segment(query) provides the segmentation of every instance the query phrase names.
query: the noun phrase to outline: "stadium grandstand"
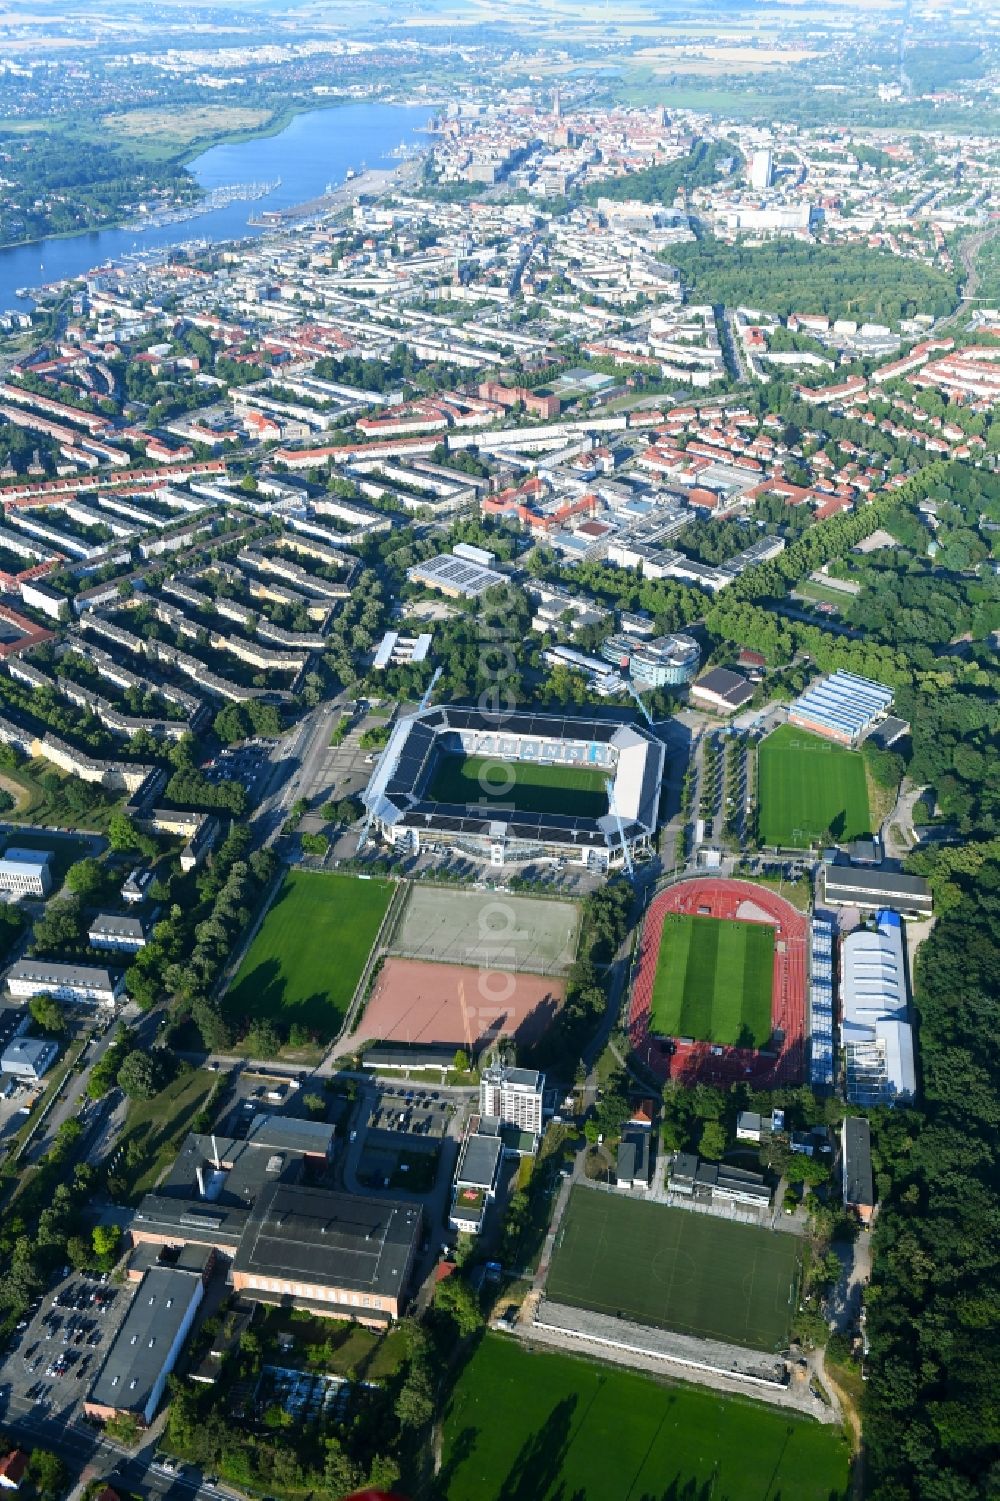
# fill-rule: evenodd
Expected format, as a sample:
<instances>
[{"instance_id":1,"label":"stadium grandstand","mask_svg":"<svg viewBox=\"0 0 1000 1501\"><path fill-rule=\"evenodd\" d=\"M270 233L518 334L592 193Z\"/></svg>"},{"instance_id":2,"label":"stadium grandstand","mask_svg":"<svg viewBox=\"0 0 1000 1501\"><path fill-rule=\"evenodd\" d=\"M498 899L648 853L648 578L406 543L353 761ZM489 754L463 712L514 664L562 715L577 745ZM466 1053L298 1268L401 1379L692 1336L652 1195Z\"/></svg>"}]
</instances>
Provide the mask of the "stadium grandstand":
<instances>
[{"instance_id":1,"label":"stadium grandstand","mask_svg":"<svg viewBox=\"0 0 1000 1501\"><path fill-rule=\"evenodd\" d=\"M847 671L840 670L814 683L790 705L788 719L791 724L844 745L855 746L886 715L893 702L893 691L885 686Z\"/></svg>"},{"instance_id":2,"label":"stadium grandstand","mask_svg":"<svg viewBox=\"0 0 1000 1501\"><path fill-rule=\"evenodd\" d=\"M649 844L656 831L665 754L663 744L649 729L621 718L604 719L529 713L494 716L469 707L436 706L398 721L363 797L371 828L395 848L416 852L429 843L454 845L470 856L498 866L545 857L563 858L597 870L624 863L624 853ZM507 772L509 783L501 787L489 775L469 784L470 801L446 800L441 791L443 762ZM532 785L534 809L518 793L520 777ZM458 791L459 781L451 778L450 791Z\"/></svg>"},{"instance_id":3,"label":"stadium grandstand","mask_svg":"<svg viewBox=\"0 0 1000 1501\"><path fill-rule=\"evenodd\" d=\"M809 1056L810 1082L815 1088L831 1087L834 1080L833 1023L833 928L830 922L814 916L811 927L810 984L810 1033Z\"/></svg>"}]
</instances>

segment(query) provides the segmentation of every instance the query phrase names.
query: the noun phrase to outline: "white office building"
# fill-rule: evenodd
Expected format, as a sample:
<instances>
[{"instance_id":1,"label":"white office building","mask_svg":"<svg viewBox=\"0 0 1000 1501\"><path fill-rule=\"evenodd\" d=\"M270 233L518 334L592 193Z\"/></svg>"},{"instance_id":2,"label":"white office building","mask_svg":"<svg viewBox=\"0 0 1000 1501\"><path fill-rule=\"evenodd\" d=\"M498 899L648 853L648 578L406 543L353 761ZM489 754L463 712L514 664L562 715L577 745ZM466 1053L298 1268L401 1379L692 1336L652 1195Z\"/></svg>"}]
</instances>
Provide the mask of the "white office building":
<instances>
[{"instance_id":1,"label":"white office building","mask_svg":"<svg viewBox=\"0 0 1000 1501\"><path fill-rule=\"evenodd\" d=\"M53 882L50 866L52 852L9 846L0 861L0 891L5 892L16 898L27 896L45 897L50 892Z\"/></svg>"},{"instance_id":2,"label":"white office building","mask_svg":"<svg viewBox=\"0 0 1000 1501\"><path fill-rule=\"evenodd\" d=\"M119 914L100 913L94 920L88 932L88 941L91 948L133 954L145 947L147 942L146 927L142 919Z\"/></svg>"},{"instance_id":3,"label":"white office building","mask_svg":"<svg viewBox=\"0 0 1000 1501\"><path fill-rule=\"evenodd\" d=\"M751 162L750 175L751 186L756 191L765 191L771 187L773 179L773 157L770 149L761 149L754 152Z\"/></svg>"},{"instance_id":4,"label":"white office building","mask_svg":"<svg viewBox=\"0 0 1000 1501\"><path fill-rule=\"evenodd\" d=\"M0 1056L0 1073L27 1080L36 1080L41 1078L58 1055L60 1045L52 1039L15 1037Z\"/></svg>"},{"instance_id":5,"label":"white office building","mask_svg":"<svg viewBox=\"0 0 1000 1501\"><path fill-rule=\"evenodd\" d=\"M108 969L88 966L41 957L19 960L8 970L7 981L10 994L16 998L27 999L40 994L49 994L58 999L112 1005L124 990L124 978L112 974Z\"/></svg>"}]
</instances>

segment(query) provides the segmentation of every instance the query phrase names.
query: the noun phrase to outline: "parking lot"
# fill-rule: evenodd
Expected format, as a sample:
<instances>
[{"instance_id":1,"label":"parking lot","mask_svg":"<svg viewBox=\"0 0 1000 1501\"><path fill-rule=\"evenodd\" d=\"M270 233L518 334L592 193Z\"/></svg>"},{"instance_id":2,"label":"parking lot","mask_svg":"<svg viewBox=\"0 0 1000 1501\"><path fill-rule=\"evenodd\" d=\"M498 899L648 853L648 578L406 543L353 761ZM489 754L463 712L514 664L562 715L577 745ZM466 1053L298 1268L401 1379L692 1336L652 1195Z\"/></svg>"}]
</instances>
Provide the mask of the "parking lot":
<instances>
[{"instance_id":1,"label":"parking lot","mask_svg":"<svg viewBox=\"0 0 1000 1501\"><path fill-rule=\"evenodd\" d=\"M250 741L239 747L230 747L222 750L216 758L203 769L207 780L214 782L229 780L241 783L251 797L259 790L263 780L269 771L272 742L264 741Z\"/></svg>"},{"instance_id":2,"label":"parking lot","mask_svg":"<svg viewBox=\"0 0 1000 1501\"><path fill-rule=\"evenodd\" d=\"M3 1377L11 1392L41 1413L55 1413L67 1418L82 1402L125 1315L130 1299L127 1291L98 1276L72 1273L46 1294L16 1330L3 1360Z\"/></svg>"},{"instance_id":3,"label":"parking lot","mask_svg":"<svg viewBox=\"0 0 1000 1501\"><path fill-rule=\"evenodd\" d=\"M367 1128L440 1140L446 1135L449 1121L456 1107L437 1091L405 1085L395 1086L385 1085L377 1088L367 1123Z\"/></svg>"}]
</instances>

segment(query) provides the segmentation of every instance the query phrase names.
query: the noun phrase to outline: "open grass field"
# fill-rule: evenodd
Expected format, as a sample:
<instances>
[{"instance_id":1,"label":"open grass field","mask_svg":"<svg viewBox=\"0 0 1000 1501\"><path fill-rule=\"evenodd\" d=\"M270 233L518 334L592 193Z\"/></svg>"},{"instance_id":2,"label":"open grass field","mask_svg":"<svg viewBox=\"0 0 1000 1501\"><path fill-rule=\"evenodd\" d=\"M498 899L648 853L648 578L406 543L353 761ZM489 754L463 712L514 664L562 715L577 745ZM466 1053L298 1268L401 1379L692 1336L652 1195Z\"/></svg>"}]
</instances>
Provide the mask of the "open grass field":
<instances>
[{"instance_id":1,"label":"open grass field","mask_svg":"<svg viewBox=\"0 0 1000 1501\"><path fill-rule=\"evenodd\" d=\"M271 109L221 104L200 104L129 110L104 116L101 123L113 135L121 138L132 147L145 148L153 153L178 151L204 140L258 132L271 121L274 113Z\"/></svg>"},{"instance_id":2,"label":"open grass field","mask_svg":"<svg viewBox=\"0 0 1000 1501\"><path fill-rule=\"evenodd\" d=\"M760 839L766 845L803 849L820 840L828 830L839 842L869 834L872 830L863 754L839 746L789 725L782 725L764 740L758 750L759 816Z\"/></svg>"},{"instance_id":3,"label":"open grass field","mask_svg":"<svg viewBox=\"0 0 1000 1501\"><path fill-rule=\"evenodd\" d=\"M218 1082L218 1076L204 1069L191 1069L178 1075L163 1089L149 1100L129 1099L125 1125L118 1145L124 1150L112 1170L112 1176L121 1178L125 1184L124 1197L136 1204L145 1193L153 1189L173 1162L184 1139L203 1110Z\"/></svg>"},{"instance_id":4,"label":"open grass field","mask_svg":"<svg viewBox=\"0 0 1000 1501\"><path fill-rule=\"evenodd\" d=\"M573 963L578 945L579 907L572 902L416 884L412 887L403 914L386 947L403 957L482 966L495 970L562 973Z\"/></svg>"},{"instance_id":5,"label":"open grass field","mask_svg":"<svg viewBox=\"0 0 1000 1501\"><path fill-rule=\"evenodd\" d=\"M391 881L363 880L344 875L290 871L286 877L225 998L224 1012L237 1023L246 1018L266 1017L284 1025L298 1022L318 1034L321 1040L332 1040L341 1024L394 891Z\"/></svg>"},{"instance_id":6,"label":"open grass field","mask_svg":"<svg viewBox=\"0 0 1000 1501\"><path fill-rule=\"evenodd\" d=\"M587 767L570 767L522 762L505 762L501 768L492 757L447 755L441 758L435 768L428 795L433 800L444 803L481 806L486 814L491 803L524 812L544 812L591 818L608 813L608 801L604 772Z\"/></svg>"},{"instance_id":7,"label":"open grass field","mask_svg":"<svg viewBox=\"0 0 1000 1501\"><path fill-rule=\"evenodd\" d=\"M686 1385L664 1385L645 1375L558 1353L533 1351L501 1335L487 1333L460 1376L445 1413L442 1468L433 1493L435 1501L669 1501L735 1498L745 1501L847 1501L849 1450L839 1430L753 1402Z\"/></svg>"},{"instance_id":8,"label":"open grass field","mask_svg":"<svg viewBox=\"0 0 1000 1501\"><path fill-rule=\"evenodd\" d=\"M689 1037L699 1041L759 1048L765 1045L771 1035L774 929L768 924L669 913L664 920L653 993L651 1031L656 1035Z\"/></svg>"},{"instance_id":9,"label":"open grass field","mask_svg":"<svg viewBox=\"0 0 1000 1501\"><path fill-rule=\"evenodd\" d=\"M797 1237L693 1212L575 1187L559 1231L545 1294L555 1301L703 1337L770 1352L786 1347L799 1272L800 1246Z\"/></svg>"}]
</instances>

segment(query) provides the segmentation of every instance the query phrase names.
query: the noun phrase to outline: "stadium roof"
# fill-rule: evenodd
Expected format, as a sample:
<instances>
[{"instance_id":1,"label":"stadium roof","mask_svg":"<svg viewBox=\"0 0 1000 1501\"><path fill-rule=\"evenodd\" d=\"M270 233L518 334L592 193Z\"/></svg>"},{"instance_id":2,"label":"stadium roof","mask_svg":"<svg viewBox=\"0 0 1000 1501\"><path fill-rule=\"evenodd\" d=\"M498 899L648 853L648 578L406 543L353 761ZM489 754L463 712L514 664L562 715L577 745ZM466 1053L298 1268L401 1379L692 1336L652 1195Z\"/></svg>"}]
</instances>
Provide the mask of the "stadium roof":
<instances>
[{"instance_id":1,"label":"stadium roof","mask_svg":"<svg viewBox=\"0 0 1000 1501\"><path fill-rule=\"evenodd\" d=\"M401 1294L414 1242L420 1236L422 1212L419 1205L277 1184L258 1197L233 1264L233 1271L250 1277L279 1278L319 1286L342 1288L385 1297L397 1297Z\"/></svg>"},{"instance_id":2,"label":"stadium roof","mask_svg":"<svg viewBox=\"0 0 1000 1501\"><path fill-rule=\"evenodd\" d=\"M816 726L853 740L857 739L892 705L893 693L887 686L839 669L833 676L819 680L792 702L789 711L790 719L807 721Z\"/></svg>"}]
</instances>

